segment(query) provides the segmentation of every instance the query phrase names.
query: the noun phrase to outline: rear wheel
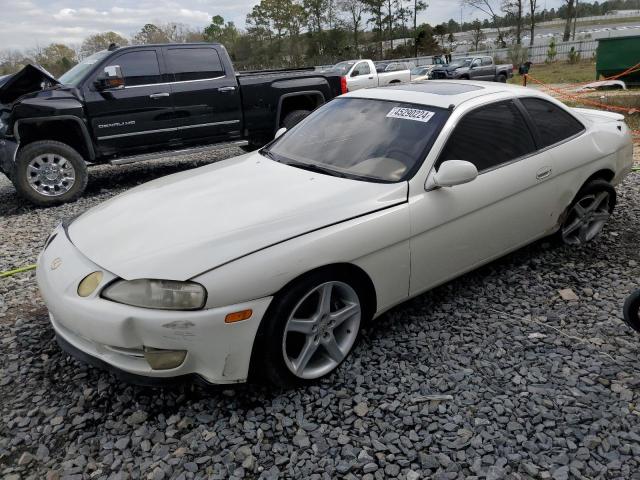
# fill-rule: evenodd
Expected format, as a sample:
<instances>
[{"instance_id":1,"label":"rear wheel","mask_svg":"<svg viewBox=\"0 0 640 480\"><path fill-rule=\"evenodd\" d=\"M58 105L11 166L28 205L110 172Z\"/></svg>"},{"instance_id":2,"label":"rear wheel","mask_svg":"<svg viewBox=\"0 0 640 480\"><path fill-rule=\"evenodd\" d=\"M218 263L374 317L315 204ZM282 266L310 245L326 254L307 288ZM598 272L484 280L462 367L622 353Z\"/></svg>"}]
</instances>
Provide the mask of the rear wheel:
<instances>
[{"instance_id":1,"label":"rear wheel","mask_svg":"<svg viewBox=\"0 0 640 480\"><path fill-rule=\"evenodd\" d=\"M307 110L295 110L290 112L285 116L283 121L282 126L288 129L290 129L309 115L311 112Z\"/></svg>"},{"instance_id":2,"label":"rear wheel","mask_svg":"<svg viewBox=\"0 0 640 480\"><path fill-rule=\"evenodd\" d=\"M504 74L502 73L497 76L497 81L501 83L506 83L507 81L507 76Z\"/></svg>"},{"instance_id":3,"label":"rear wheel","mask_svg":"<svg viewBox=\"0 0 640 480\"><path fill-rule=\"evenodd\" d=\"M288 386L307 383L325 376L334 371L350 353L358 337L363 318L363 295L351 279L336 273L322 272L304 277L298 282L277 296L262 322L257 340L257 354L253 359L256 372L267 381L275 385Z\"/></svg>"},{"instance_id":4,"label":"rear wheel","mask_svg":"<svg viewBox=\"0 0 640 480\"><path fill-rule=\"evenodd\" d=\"M85 161L75 149L63 143L49 140L30 143L18 152L14 169L13 182L19 194L34 204L41 206L49 206L74 201L83 193L88 181L87 167Z\"/></svg>"},{"instance_id":5,"label":"rear wheel","mask_svg":"<svg viewBox=\"0 0 640 480\"><path fill-rule=\"evenodd\" d=\"M600 233L614 209L616 202L616 191L610 183L600 178L589 182L580 190L569 207L559 232L562 241L567 245L580 246L585 244L593 239Z\"/></svg>"}]
</instances>

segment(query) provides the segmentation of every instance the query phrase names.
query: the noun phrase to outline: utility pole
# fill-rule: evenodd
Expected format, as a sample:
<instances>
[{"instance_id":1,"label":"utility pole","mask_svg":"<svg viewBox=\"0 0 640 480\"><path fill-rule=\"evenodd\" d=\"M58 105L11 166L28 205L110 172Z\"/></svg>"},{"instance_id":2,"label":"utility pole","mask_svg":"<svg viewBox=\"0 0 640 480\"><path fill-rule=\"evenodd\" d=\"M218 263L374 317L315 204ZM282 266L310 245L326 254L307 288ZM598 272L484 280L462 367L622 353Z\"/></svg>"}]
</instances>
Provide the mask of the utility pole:
<instances>
[{"instance_id":1,"label":"utility pole","mask_svg":"<svg viewBox=\"0 0 640 480\"><path fill-rule=\"evenodd\" d=\"M572 41L575 41L576 26L577 22L578 12L578 0L576 0L575 5L574 16L574 20L572 37Z\"/></svg>"}]
</instances>

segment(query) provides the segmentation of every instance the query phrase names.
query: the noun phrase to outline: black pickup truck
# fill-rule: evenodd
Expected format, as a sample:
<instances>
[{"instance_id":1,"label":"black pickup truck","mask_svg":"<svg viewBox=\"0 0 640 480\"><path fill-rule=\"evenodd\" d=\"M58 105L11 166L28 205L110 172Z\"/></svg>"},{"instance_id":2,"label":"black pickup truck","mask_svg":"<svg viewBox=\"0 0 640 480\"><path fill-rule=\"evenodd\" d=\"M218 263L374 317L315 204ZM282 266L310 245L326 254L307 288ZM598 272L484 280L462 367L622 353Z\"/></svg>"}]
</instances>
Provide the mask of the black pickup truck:
<instances>
[{"instance_id":1,"label":"black pickup truck","mask_svg":"<svg viewBox=\"0 0 640 480\"><path fill-rule=\"evenodd\" d=\"M234 144L248 148L256 148L271 140L279 128L293 126L315 108L344 92L346 87L338 74L317 72L312 69L278 70L236 73L223 45L210 43L133 46L120 48L114 45L89 57L57 79L38 66L30 65L14 75L0 77L0 170L9 177L21 195L35 204L44 206L71 201L82 195L88 180L87 165L105 163L116 165L208 149L213 145Z\"/></svg>"}]
</instances>

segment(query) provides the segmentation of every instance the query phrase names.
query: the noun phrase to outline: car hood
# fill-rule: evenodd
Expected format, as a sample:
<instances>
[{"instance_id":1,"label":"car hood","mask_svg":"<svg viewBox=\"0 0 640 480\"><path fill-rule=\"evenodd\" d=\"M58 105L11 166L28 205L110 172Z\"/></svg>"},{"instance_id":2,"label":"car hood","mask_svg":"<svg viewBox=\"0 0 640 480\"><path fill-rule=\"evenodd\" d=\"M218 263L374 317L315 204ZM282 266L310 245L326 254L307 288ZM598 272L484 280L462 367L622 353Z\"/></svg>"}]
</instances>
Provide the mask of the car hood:
<instances>
[{"instance_id":1,"label":"car hood","mask_svg":"<svg viewBox=\"0 0 640 480\"><path fill-rule=\"evenodd\" d=\"M0 78L0 104L10 104L24 95L58 85L60 84L54 77L43 68L38 65L28 64L21 70L14 74L5 76Z\"/></svg>"},{"instance_id":2,"label":"car hood","mask_svg":"<svg viewBox=\"0 0 640 480\"><path fill-rule=\"evenodd\" d=\"M408 186L406 182L391 184L367 182L331 176L300 169L270 160L256 152L199 168L161 178L135 188L91 209L73 222L68 229L69 238L80 251L96 264L125 279L150 278L185 280L251 253L292 238L356 217L406 202Z\"/></svg>"}]
</instances>

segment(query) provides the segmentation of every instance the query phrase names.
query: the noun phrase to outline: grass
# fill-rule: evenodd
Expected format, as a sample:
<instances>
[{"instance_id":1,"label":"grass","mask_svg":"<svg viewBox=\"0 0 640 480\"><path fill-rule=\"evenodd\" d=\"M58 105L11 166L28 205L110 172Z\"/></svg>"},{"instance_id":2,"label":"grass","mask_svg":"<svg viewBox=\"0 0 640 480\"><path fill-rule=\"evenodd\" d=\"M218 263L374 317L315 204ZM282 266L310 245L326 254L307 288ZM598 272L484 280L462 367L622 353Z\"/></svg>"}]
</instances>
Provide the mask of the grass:
<instances>
[{"instance_id":1,"label":"grass","mask_svg":"<svg viewBox=\"0 0 640 480\"><path fill-rule=\"evenodd\" d=\"M549 64L543 63L533 64L529 72L531 76L544 83L548 84L571 83L579 83L591 81L595 81L596 76L595 63L588 61L572 64L564 62L556 62ZM508 82L522 86L522 76L514 72L514 77Z\"/></svg>"}]
</instances>

